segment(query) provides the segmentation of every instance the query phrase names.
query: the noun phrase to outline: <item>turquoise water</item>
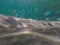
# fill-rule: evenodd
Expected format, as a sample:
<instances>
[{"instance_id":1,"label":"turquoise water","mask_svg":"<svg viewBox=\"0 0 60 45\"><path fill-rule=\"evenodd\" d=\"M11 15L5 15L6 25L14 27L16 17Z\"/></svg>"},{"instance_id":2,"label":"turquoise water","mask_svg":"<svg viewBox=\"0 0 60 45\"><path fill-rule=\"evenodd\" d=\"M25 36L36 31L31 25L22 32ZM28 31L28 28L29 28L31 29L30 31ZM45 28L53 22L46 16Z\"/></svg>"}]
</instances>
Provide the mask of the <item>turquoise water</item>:
<instances>
[{"instance_id":1,"label":"turquoise water","mask_svg":"<svg viewBox=\"0 0 60 45\"><path fill-rule=\"evenodd\" d=\"M60 0L0 0L0 14L4 14L5 15L18 17L23 18L28 18L40 20L60 20Z\"/></svg>"}]
</instances>

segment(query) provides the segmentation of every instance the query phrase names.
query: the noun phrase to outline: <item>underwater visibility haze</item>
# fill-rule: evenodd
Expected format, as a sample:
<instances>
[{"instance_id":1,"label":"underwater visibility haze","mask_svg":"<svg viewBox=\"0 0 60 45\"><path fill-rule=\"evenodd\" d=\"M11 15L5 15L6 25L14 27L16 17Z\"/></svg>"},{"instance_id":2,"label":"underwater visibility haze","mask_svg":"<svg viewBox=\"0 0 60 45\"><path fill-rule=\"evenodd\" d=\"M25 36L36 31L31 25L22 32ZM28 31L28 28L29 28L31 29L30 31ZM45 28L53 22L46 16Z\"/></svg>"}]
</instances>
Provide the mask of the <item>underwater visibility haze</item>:
<instances>
[{"instance_id":1,"label":"underwater visibility haze","mask_svg":"<svg viewBox=\"0 0 60 45\"><path fill-rule=\"evenodd\" d=\"M0 45L60 45L60 0L0 0ZM17 17L19 18L16 18Z\"/></svg>"},{"instance_id":2,"label":"underwater visibility haze","mask_svg":"<svg viewBox=\"0 0 60 45\"><path fill-rule=\"evenodd\" d=\"M23 18L28 18L40 20L52 20L53 21L60 20L60 0L0 0L0 14L11 16Z\"/></svg>"}]
</instances>

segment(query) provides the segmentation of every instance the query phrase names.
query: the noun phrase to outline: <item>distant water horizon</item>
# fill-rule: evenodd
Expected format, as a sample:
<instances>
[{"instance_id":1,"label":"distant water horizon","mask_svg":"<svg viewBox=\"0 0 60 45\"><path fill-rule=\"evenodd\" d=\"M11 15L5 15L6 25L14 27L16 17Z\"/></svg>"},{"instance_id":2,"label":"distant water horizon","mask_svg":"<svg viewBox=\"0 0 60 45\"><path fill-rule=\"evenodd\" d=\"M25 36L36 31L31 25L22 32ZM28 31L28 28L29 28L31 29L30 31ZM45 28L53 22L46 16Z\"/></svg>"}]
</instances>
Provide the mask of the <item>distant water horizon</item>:
<instances>
[{"instance_id":1,"label":"distant water horizon","mask_svg":"<svg viewBox=\"0 0 60 45\"><path fill-rule=\"evenodd\" d=\"M34 19L39 20L45 20L56 21L60 21L60 0L0 0L0 14L8 16L10 16L22 18Z\"/></svg>"}]
</instances>

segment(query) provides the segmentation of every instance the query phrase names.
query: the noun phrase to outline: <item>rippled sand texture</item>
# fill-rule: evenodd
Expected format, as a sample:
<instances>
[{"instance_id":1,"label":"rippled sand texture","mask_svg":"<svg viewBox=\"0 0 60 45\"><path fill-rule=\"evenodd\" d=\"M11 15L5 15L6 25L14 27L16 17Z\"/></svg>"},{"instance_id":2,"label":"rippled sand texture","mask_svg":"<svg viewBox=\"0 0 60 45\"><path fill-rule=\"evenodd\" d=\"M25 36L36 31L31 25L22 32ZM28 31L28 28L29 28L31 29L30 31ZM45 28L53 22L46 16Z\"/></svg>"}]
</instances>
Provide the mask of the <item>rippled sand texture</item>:
<instances>
[{"instance_id":1,"label":"rippled sand texture","mask_svg":"<svg viewBox=\"0 0 60 45\"><path fill-rule=\"evenodd\" d=\"M60 22L54 21L56 22L50 21L42 21L38 20L26 19L19 18L15 17L7 16L0 15L0 45L60 45Z\"/></svg>"}]
</instances>

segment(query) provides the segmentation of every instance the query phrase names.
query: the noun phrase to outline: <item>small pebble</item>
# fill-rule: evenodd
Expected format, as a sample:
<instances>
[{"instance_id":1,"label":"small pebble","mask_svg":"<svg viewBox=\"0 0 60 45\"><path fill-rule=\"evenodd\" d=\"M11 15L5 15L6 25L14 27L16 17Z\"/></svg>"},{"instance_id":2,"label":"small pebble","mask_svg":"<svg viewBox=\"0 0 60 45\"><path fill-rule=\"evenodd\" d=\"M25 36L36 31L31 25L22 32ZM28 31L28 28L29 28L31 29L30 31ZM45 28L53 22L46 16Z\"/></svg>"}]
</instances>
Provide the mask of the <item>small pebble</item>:
<instances>
[{"instance_id":1,"label":"small pebble","mask_svg":"<svg viewBox=\"0 0 60 45\"><path fill-rule=\"evenodd\" d=\"M26 28L28 26L25 24L21 25Z\"/></svg>"}]
</instances>

